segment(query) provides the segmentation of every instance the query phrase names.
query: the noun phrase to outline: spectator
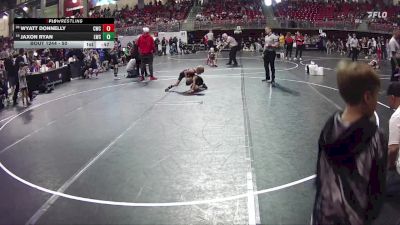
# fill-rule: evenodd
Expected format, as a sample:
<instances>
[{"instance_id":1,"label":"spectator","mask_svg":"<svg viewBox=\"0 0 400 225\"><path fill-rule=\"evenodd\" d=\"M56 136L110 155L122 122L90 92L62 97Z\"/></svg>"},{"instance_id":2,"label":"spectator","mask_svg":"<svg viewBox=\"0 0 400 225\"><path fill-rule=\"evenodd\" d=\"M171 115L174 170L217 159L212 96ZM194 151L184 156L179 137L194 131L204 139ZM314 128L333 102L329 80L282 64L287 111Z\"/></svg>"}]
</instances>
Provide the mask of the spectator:
<instances>
[{"instance_id":1,"label":"spectator","mask_svg":"<svg viewBox=\"0 0 400 225\"><path fill-rule=\"evenodd\" d=\"M23 105L25 105L25 99L26 101L27 106L31 104L29 101L29 98L28 89L26 77L29 73L29 69L27 63L22 61L20 62L19 63L19 69L18 73L19 81L19 87L21 91Z\"/></svg>"},{"instance_id":2,"label":"spectator","mask_svg":"<svg viewBox=\"0 0 400 225\"><path fill-rule=\"evenodd\" d=\"M298 54L299 56L299 60L302 60L302 53L304 46L304 38L302 34L298 31L297 31L295 39L296 41L296 52L294 60L297 60Z\"/></svg>"},{"instance_id":3,"label":"spectator","mask_svg":"<svg viewBox=\"0 0 400 225\"><path fill-rule=\"evenodd\" d=\"M382 52L383 56L382 54L383 60L386 60L388 58L386 41L387 42L385 38L382 36L381 35L380 41Z\"/></svg>"},{"instance_id":4,"label":"spectator","mask_svg":"<svg viewBox=\"0 0 400 225\"><path fill-rule=\"evenodd\" d=\"M291 60L292 55L293 43L294 41L292 37L290 32L289 31L286 35L285 39L286 51L286 59Z\"/></svg>"},{"instance_id":5,"label":"spectator","mask_svg":"<svg viewBox=\"0 0 400 225\"><path fill-rule=\"evenodd\" d=\"M284 49L285 41L285 36L281 33L279 37L279 43L280 47L279 45L280 49Z\"/></svg>"},{"instance_id":6,"label":"spectator","mask_svg":"<svg viewBox=\"0 0 400 225\"><path fill-rule=\"evenodd\" d=\"M6 76L4 65L5 64L1 64L0 67L0 109L4 108L3 100L8 99L8 88Z\"/></svg>"},{"instance_id":7,"label":"spectator","mask_svg":"<svg viewBox=\"0 0 400 225\"><path fill-rule=\"evenodd\" d=\"M19 74L20 64L21 62L25 62L24 59L24 49L19 49L19 54L16 59L15 62L15 70L14 68L15 72L16 70L15 83L16 81L15 86L13 94L13 103L14 105L18 104L17 100L18 96L18 93L20 89L19 78Z\"/></svg>"},{"instance_id":8,"label":"spectator","mask_svg":"<svg viewBox=\"0 0 400 225\"><path fill-rule=\"evenodd\" d=\"M11 88L11 92L13 93L15 91L17 75L16 74L15 68L13 62L13 58L11 54L7 52L6 57L4 61L4 66L6 73L6 79L8 82L9 87Z\"/></svg>"},{"instance_id":9,"label":"spectator","mask_svg":"<svg viewBox=\"0 0 400 225\"><path fill-rule=\"evenodd\" d=\"M166 53L167 43L168 43L165 37L163 37L161 42L162 50L162 55L166 55Z\"/></svg>"},{"instance_id":10,"label":"spectator","mask_svg":"<svg viewBox=\"0 0 400 225\"><path fill-rule=\"evenodd\" d=\"M380 85L379 76L366 64L340 62L338 67L337 80L339 92L346 104L345 110L334 114L326 123L319 138L319 150L317 167L316 194L312 220L312 224L341 224L354 225L369 224L377 217L382 204L383 196L385 189L387 161L387 142L375 123L370 120L376 107Z\"/></svg>"},{"instance_id":11,"label":"spectator","mask_svg":"<svg viewBox=\"0 0 400 225\"><path fill-rule=\"evenodd\" d=\"M328 40L326 44L326 48L327 52L328 55L332 54L333 42L332 44L331 40Z\"/></svg>"},{"instance_id":12,"label":"spectator","mask_svg":"<svg viewBox=\"0 0 400 225\"><path fill-rule=\"evenodd\" d=\"M207 40L208 49L213 48L214 46L214 35L212 30L211 30L206 34Z\"/></svg>"}]
</instances>

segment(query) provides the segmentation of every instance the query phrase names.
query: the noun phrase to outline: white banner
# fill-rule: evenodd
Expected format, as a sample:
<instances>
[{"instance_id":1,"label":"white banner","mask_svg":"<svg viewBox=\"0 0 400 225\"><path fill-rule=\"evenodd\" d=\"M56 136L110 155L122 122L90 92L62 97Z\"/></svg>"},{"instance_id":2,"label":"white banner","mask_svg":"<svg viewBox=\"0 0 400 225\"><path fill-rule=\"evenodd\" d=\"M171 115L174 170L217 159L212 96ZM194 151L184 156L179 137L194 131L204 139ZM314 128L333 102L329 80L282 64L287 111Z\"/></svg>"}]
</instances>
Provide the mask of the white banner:
<instances>
[{"instance_id":1,"label":"white banner","mask_svg":"<svg viewBox=\"0 0 400 225\"><path fill-rule=\"evenodd\" d=\"M385 19L387 18L387 14L389 13L385 12L371 11L372 12L367 12L368 14L368 18L381 18Z\"/></svg>"}]
</instances>

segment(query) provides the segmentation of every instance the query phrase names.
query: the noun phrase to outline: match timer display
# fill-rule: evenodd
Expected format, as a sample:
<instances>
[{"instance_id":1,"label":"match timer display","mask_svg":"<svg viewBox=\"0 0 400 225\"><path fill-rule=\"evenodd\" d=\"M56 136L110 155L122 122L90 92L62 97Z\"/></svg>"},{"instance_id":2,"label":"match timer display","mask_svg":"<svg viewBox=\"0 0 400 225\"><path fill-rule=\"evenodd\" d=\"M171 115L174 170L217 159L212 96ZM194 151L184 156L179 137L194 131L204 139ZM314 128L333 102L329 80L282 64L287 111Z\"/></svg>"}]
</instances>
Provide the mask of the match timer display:
<instances>
[{"instance_id":1,"label":"match timer display","mask_svg":"<svg viewBox=\"0 0 400 225\"><path fill-rule=\"evenodd\" d=\"M82 18L72 19L48 18L44 19L32 18L27 19L19 18L14 19L14 48L39 48L37 49L49 48L114 48L115 31L114 20L113 18Z\"/></svg>"}]
</instances>

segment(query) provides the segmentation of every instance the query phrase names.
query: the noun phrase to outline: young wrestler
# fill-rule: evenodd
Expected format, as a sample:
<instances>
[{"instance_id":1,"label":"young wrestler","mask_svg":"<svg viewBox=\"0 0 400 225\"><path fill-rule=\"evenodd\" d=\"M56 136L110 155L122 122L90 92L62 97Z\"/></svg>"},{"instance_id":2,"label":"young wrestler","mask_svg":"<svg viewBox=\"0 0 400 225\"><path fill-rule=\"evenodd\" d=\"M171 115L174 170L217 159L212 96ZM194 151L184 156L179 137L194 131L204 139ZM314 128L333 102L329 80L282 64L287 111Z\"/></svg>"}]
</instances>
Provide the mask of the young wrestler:
<instances>
[{"instance_id":1,"label":"young wrestler","mask_svg":"<svg viewBox=\"0 0 400 225\"><path fill-rule=\"evenodd\" d=\"M167 92L172 88L178 86L179 84L182 80L184 77L186 80L186 85L189 86L190 84L190 90L186 92L189 93L194 93L194 92L203 90L207 89L207 87L203 80L199 75L203 73L204 71L204 67L202 66L198 66L195 68L190 69L186 69L180 73L179 77L175 84L171 85L167 88L164 90Z\"/></svg>"},{"instance_id":2,"label":"young wrestler","mask_svg":"<svg viewBox=\"0 0 400 225\"><path fill-rule=\"evenodd\" d=\"M212 67L217 67L217 64L216 55L215 51L213 47L211 47L208 53L208 57L207 64L208 65Z\"/></svg>"},{"instance_id":3,"label":"young wrestler","mask_svg":"<svg viewBox=\"0 0 400 225\"><path fill-rule=\"evenodd\" d=\"M111 64L113 68L114 72L114 80L120 80L120 78L118 76L118 63L119 65L118 58L118 53L116 49L114 49L111 53Z\"/></svg>"}]
</instances>

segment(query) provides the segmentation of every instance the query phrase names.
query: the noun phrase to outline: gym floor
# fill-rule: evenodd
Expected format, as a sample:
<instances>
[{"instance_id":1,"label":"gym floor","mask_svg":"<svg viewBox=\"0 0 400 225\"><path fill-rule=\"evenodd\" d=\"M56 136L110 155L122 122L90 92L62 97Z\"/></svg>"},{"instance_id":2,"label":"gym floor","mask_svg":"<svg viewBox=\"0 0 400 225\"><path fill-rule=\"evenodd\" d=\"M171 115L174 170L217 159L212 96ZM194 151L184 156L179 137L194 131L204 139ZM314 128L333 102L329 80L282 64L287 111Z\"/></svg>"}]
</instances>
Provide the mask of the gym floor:
<instances>
[{"instance_id":1,"label":"gym floor","mask_svg":"<svg viewBox=\"0 0 400 225\"><path fill-rule=\"evenodd\" d=\"M277 87L261 82L265 74L260 54L244 52L238 54L240 67L232 68L225 67L227 52L220 56L217 68L205 67L205 72L202 76L209 89L198 94L189 96L180 94L188 89L183 83L172 92L164 92L165 88L174 82L183 69L205 63L206 54L201 52L193 55L155 57L155 74L160 80L140 83L125 78L115 81L111 71L99 75L99 79L87 80L76 80L56 87L54 93L38 95L30 108L21 107L9 108L0 112L0 224L256 224L309 224L314 198L314 177L316 166L318 136L324 123L335 111L345 107L336 89L335 67L343 56L325 54L317 52L304 52L303 62L276 60ZM376 116L383 131L388 133L388 121L393 111L386 106L386 89L389 82L390 66L386 61L379 72L383 83ZM326 68L324 76L310 76L305 73L304 64L311 60ZM126 71L121 67L119 75L126 75Z\"/></svg>"}]
</instances>

